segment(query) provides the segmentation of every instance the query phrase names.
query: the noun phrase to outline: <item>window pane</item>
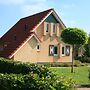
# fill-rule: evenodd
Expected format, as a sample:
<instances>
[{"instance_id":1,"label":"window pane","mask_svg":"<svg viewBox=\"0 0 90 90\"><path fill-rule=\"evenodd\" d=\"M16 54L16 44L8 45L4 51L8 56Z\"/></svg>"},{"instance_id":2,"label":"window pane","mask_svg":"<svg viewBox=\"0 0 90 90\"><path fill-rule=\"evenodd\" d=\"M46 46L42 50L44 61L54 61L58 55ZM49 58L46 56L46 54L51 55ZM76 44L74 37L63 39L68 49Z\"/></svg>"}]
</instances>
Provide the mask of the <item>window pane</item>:
<instances>
[{"instance_id":1,"label":"window pane","mask_svg":"<svg viewBox=\"0 0 90 90\"><path fill-rule=\"evenodd\" d=\"M46 24L46 32L48 32L49 28L49 24Z\"/></svg>"},{"instance_id":2,"label":"window pane","mask_svg":"<svg viewBox=\"0 0 90 90\"><path fill-rule=\"evenodd\" d=\"M70 56L70 46L66 46L66 56Z\"/></svg>"},{"instance_id":3,"label":"window pane","mask_svg":"<svg viewBox=\"0 0 90 90\"><path fill-rule=\"evenodd\" d=\"M50 45L49 48L49 55L52 56L54 55L54 45Z\"/></svg>"},{"instance_id":4,"label":"window pane","mask_svg":"<svg viewBox=\"0 0 90 90\"><path fill-rule=\"evenodd\" d=\"M53 31L55 34L55 24L53 24Z\"/></svg>"},{"instance_id":5,"label":"window pane","mask_svg":"<svg viewBox=\"0 0 90 90\"><path fill-rule=\"evenodd\" d=\"M57 53L58 49L57 47L56 47L54 47L54 54L59 54Z\"/></svg>"},{"instance_id":6,"label":"window pane","mask_svg":"<svg viewBox=\"0 0 90 90\"><path fill-rule=\"evenodd\" d=\"M39 45L37 45L37 49L39 49Z\"/></svg>"},{"instance_id":7,"label":"window pane","mask_svg":"<svg viewBox=\"0 0 90 90\"><path fill-rule=\"evenodd\" d=\"M64 46L63 48L62 46L62 54L65 54L64 50L65 52L65 50Z\"/></svg>"}]
</instances>

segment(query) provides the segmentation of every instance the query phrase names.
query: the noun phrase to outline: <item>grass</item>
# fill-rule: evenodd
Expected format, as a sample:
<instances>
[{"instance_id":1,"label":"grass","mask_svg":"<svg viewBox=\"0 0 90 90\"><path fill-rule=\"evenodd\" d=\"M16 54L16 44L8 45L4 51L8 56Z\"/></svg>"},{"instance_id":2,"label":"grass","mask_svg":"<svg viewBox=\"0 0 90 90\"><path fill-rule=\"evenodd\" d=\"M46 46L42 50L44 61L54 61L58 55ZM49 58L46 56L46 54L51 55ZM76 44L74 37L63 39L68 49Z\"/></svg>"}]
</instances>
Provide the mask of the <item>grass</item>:
<instances>
[{"instance_id":1,"label":"grass","mask_svg":"<svg viewBox=\"0 0 90 90\"><path fill-rule=\"evenodd\" d=\"M71 68L69 67L57 67L59 68L55 67L53 69L53 67L49 69L52 71L56 74L59 76L57 77L63 76L67 77L65 78L71 77L75 80L77 84L81 85L85 84L83 85L86 85L90 83L88 78L89 72L88 71L90 68L90 67L84 67L86 66L82 67L74 67L74 73L71 73Z\"/></svg>"}]
</instances>

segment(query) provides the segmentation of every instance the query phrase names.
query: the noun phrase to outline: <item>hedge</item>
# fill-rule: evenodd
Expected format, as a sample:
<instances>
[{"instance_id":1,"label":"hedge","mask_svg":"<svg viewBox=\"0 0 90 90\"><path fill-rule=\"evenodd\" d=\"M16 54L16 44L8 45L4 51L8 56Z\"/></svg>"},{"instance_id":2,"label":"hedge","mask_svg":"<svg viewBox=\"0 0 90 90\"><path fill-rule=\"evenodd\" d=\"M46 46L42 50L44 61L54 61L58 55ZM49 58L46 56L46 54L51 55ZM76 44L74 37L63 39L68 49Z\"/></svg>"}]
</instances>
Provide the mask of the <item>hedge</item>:
<instances>
[{"instance_id":1,"label":"hedge","mask_svg":"<svg viewBox=\"0 0 90 90\"><path fill-rule=\"evenodd\" d=\"M18 62L15 61L2 58L0 58L0 89L3 90L71 90L74 86L75 84L73 80L71 79L67 80L64 78L59 78L48 69L49 68L43 65L33 64L29 64Z\"/></svg>"},{"instance_id":2,"label":"hedge","mask_svg":"<svg viewBox=\"0 0 90 90\"><path fill-rule=\"evenodd\" d=\"M46 67L43 65L36 64L32 64L28 63L30 64L18 62L11 60L6 59L4 58L0 58L0 73L4 73L11 74L9 73L18 74L23 74L23 75L31 73L29 72L37 73L40 77L44 76L45 77L49 75L50 73L50 72L47 67Z\"/></svg>"},{"instance_id":3,"label":"hedge","mask_svg":"<svg viewBox=\"0 0 90 90\"><path fill-rule=\"evenodd\" d=\"M71 90L72 89L74 85L74 81L71 79L67 80L64 78L60 79L62 80L57 80L57 78L53 78L53 79L50 77L46 78L42 77L41 79L38 75L39 74L37 74L30 73L26 75L18 74L0 74L0 89L3 90Z\"/></svg>"}]
</instances>

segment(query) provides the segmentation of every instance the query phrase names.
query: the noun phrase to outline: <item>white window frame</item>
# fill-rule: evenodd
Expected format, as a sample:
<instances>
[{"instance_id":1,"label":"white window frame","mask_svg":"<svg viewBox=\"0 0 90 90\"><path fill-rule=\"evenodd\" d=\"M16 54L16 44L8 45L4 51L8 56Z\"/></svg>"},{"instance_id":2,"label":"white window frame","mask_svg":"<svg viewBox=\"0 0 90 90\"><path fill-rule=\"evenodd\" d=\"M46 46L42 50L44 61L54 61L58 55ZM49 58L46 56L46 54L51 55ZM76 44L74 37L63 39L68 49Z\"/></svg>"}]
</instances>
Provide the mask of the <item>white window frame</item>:
<instances>
[{"instance_id":1,"label":"white window frame","mask_svg":"<svg viewBox=\"0 0 90 90\"><path fill-rule=\"evenodd\" d=\"M47 21L46 26L46 33L50 32L49 31L49 23ZM47 26L48 26L48 27L47 28Z\"/></svg>"},{"instance_id":2,"label":"white window frame","mask_svg":"<svg viewBox=\"0 0 90 90\"><path fill-rule=\"evenodd\" d=\"M53 34L57 33L56 32L56 25L57 24L53 23Z\"/></svg>"},{"instance_id":3,"label":"white window frame","mask_svg":"<svg viewBox=\"0 0 90 90\"><path fill-rule=\"evenodd\" d=\"M39 51L40 51L41 46L40 45L41 44L37 44L36 48L38 52ZM39 49L38 48L39 45Z\"/></svg>"},{"instance_id":4,"label":"white window frame","mask_svg":"<svg viewBox=\"0 0 90 90\"><path fill-rule=\"evenodd\" d=\"M57 47L57 54L55 54L55 51L53 56L58 56L59 55L58 50L58 46L56 45L54 45L54 48Z\"/></svg>"},{"instance_id":5,"label":"white window frame","mask_svg":"<svg viewBox=\"0 0 90 90\"><path fill-rule=\"evenodd\" d=\"M58 56L59 54L58 49L58 45L49 45L49 56ZM50 55L50 46L54 47L53 48L53 53L54 54ZM57 48L57 54L55 54L54 49L56 46Z\"/></svg>"},{"instance_id":6,"label":"white window frame","mask_svg":"<svg viewBox=\"0 0 90 90\"><path fill-rule=\"evenodd\" d=\"M68 45L66 45L66 51L65 52L66 56L70 56L70 46ZM67 52L68 49L68 54Z\"/></svg>"},{"instance_id":7,"label":"white window frame","mask_svg":"<svg viewBox=\"0 0 90 90\"><path fill-rule=\"evenodd\" d=\"M64 56L65 56L65 52L66 54L65 50L66 50L65 46L63 46L62 45L62 49L64 47L64 54L61 52L63 57Z\"/></svg>"}]
</instances>

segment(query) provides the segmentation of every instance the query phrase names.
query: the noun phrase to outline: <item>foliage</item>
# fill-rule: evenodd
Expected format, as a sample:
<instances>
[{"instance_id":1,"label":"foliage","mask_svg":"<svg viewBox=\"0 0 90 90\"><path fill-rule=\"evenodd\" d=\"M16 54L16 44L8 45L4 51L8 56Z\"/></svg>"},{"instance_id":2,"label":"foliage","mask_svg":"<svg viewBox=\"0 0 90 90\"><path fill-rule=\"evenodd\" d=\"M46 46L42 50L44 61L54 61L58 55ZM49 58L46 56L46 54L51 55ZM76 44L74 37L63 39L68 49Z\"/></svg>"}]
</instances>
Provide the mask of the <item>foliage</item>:
<instances>
[{"instance_id":1,"label":"foliage","mask_svg":"<svg viewBox=\"0 0 90 90\"><path fill-rule=\"evenodd\" d=\"M83 30L76 28L65 28L62 32L61 36L63 41L66 43L73 45L72 46L72 66L71 73L73 73L74 61L74 46L77 45L81 45L86 44L88 40L88 36L87 36L86 32L83 31Z\"/></svg>"},{"instance_id":2,"label":"foliage","mask_svg":"<svg viewBox=\"0 0 90 90\"><path fill-rule=\"evenodd\" d=\"M79 57L81 56L77 57L75 58L83 63L90 63L90 57L88 57L84 55L84 56Z\"/></svg>"},{"instance_id":3,"label":"foliage","mask_svg":"<svg viewBox=\"0 0 90 90\"><path fill-rule=\"evenodd\" d=\"M86 44L85 47L85 51L84 55L88 57L90 57L90 45L88 44Z\"/></svg>"},{"instance_id":4,"label":"foliage","mask_svg":"<svg viewBox=\"0 0 90 90\"><path fill-rule=\"evenodd\" d=\"M73 88L74 84L73 85L72 82L68 81L66 84L65 79L63 79L60 81L55 74L52 73L48 68L43 65L32 64L28 64L19 62L14 62L16 61L9 60L2 58L0 58L0 89L2 90L63 90L64 87L64 90L71 90L71 88ZM72 85L71 87L71 83ZM62 89L61 88L62 86Z\"/></svg>"},{"instance_id":5,"label":"foliage","mask_svg":"<svg viewBox=\"0 0 90 90\"><path fill-rule=\"evenodd\" d=\"M60 81L57 81L56 84L56 90L70 90L74 88L76 82L71 78L67 78L67 80L63 75L60 79Z\"/></svg>"},{"instance_id":6,"label":"foliage","mask_svg":"<svg viewBox=\"0 0 90 90\"><path fill-rule=\"evenodd\" d=\"M57 62L54 62L50 63L44 63L46 64L42 63L46 66L51 67L71 67L72 65L72 64L68 62L64 63ZM87 64L85 63L83 63L79 60L74 60L74 66L76 67L83 66L87 66Z\"/></svg>"},{"instance_id":7,"label":"foliage","mask_svg":"<svg viewBox=\"0 0 90 90\"><path fill-rule=\"evenodd\" d=\"M6 73L11 74L9 73L17 74L21 74L19 73L24 74L29 74L29 72L37 73L40 77L44 76L45 77L49 75L49 73L51 73L48 69L48 68L43 65L35 64L29 64L18 62L11 60L6 59L4 58L0 58L0 73Z\"/></svg>"},{"instance_id":8,"label":"foliage","mask_svg":"<svg viewBox=\"0 0 90 90\"><path fill-rule=\"evenodd\" d=\"M26 75L16 74L0 74L0 89L3 90L52 90L51 87L55 88L54 87L52 83L51 77L48 77L48 79L43 77L41 79L38 74L33 74L31 73Z\"/></svg>"},{"instance_id":9,"label":"foliage","mask_svg":"<svg viewBox=\"0 0 90 90\"><path fill-rule=\"evenodd\" d=\"M75 84L75 83L71 78L69 79L63 78L65 77L61 78L59 79L61 80L57 80L57 78L53 78L49 77L45 78L44 77L40 78L38 74L36 74L30 73L26 75L18 74L0 74L0 89L3 90L71 90L71 88L73 88Z\"/></svg>"},{"instance_id":10,"label":"foliage","mask_svg":"<svg viewBox=\"0 0 90 90\"><path fill-rule=\"evenodd\" d=\"M64 42L72 45L77 44L75 45L80 45L81 44L82 45L86 43L87 43L88 39L87 35L83 30L76 28L67 28L63 30L61 35L62 39Z\"/></svg>"}]
</instances>

